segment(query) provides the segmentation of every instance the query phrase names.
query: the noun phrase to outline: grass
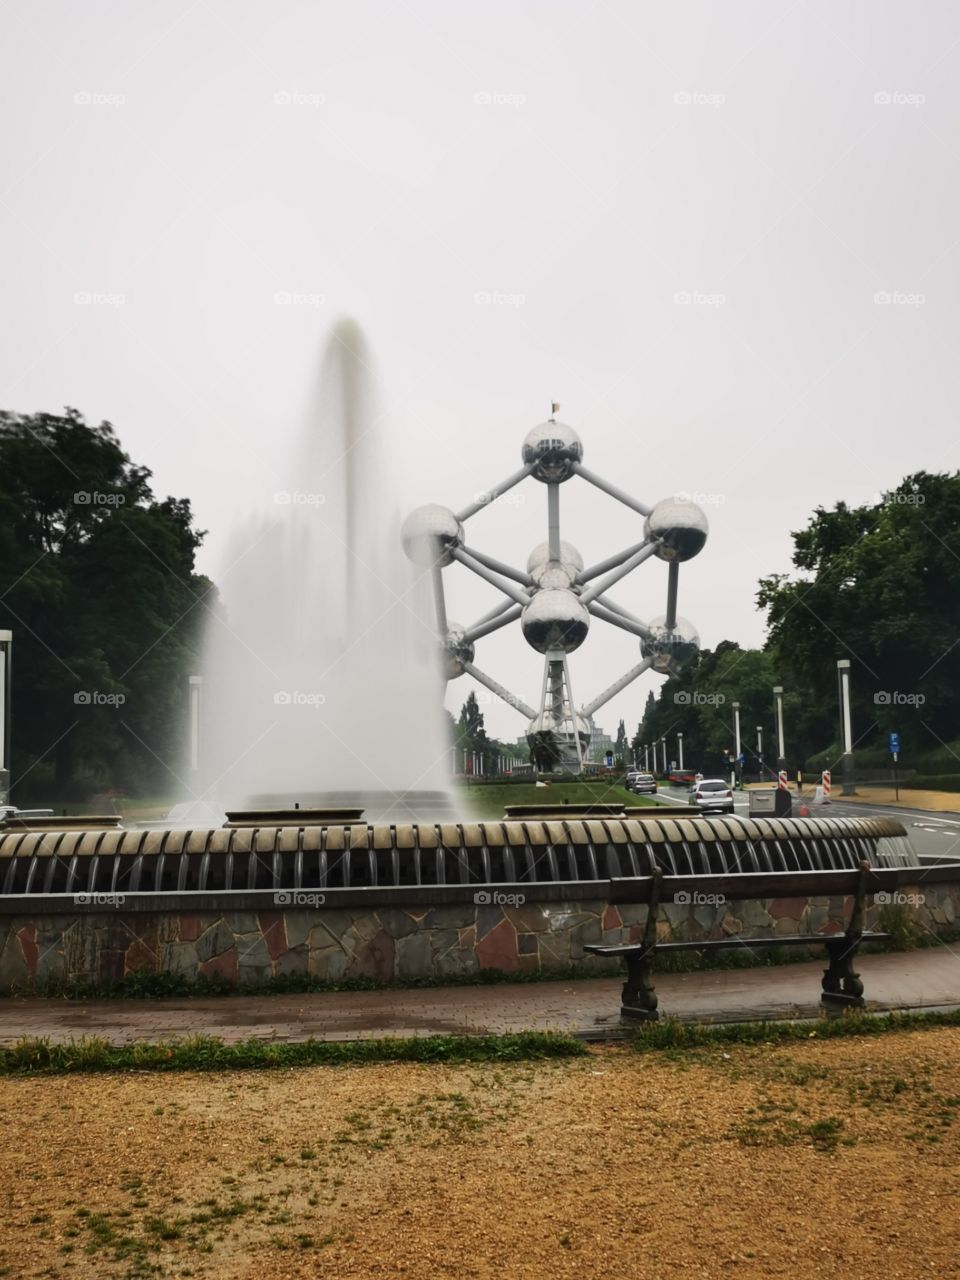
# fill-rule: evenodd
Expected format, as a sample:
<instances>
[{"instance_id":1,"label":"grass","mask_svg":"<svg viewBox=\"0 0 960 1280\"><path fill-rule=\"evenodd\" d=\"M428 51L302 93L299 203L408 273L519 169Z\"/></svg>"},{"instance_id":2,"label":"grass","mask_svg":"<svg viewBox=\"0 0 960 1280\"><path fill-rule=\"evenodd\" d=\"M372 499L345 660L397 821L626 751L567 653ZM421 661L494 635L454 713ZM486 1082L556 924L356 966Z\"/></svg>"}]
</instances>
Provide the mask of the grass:
<instances>
[{"instance_id":1,"label":"grass","mask_svg":"<svg viewBox=\"0 0 960 1280\"><path fill-rule=\"evenodd\" d=\"M0 1075L57 1075L128 1071L213 1071L279 1069L321 1065L349 1065L390 1062L458 1063L523 1061L580 1056L588 1052L582 1042L571 1036L533 1031L495 1036L434 1036L329 1042L312 1039L293 1043L272 1043L254 1039L228 1044L216 1037L198 1036L171 1042L136 1042L117 1046L97 1037L51 1044L47 1039L25 1038L7 1048L0 1048Z\"/></svg>"},{"instance_id":2,"label":"grass","mask_svg":"<svg viewBox=\"0 0 960 1280\"><path fill-rule=\"evenodd\" d=\"M853 1036L877 1036L885 1033L936 1027L960 1027L960 1009L947 1011L891 1013L879 1016L847 1011L840 1017L820 1018L814 1024L808 1021L758 1022L726 1024L684 1023L668 1020L639 1025L630 1042L633 1049L640 1053L681 1050L695 1050L733 1045L772 1045L793 1041L821 1040Z\"/></svg>"},{"instance_id":3,"label":"grass","mask_svg":"<svg viewBox=\"0 0 960 1280\"><path fill-rule=\"evenodd\" d=\"M578 781L574 782L551 782L545 787L539 787L534 783L475 783L459 789L465 808L472 818L485 820L502 819L507 805L561 805L565 802L571 804L622 804L628 806L656 804L650 797L634 795L617 782L606 781L590 782Z\"/></svg>"}]
</instances>

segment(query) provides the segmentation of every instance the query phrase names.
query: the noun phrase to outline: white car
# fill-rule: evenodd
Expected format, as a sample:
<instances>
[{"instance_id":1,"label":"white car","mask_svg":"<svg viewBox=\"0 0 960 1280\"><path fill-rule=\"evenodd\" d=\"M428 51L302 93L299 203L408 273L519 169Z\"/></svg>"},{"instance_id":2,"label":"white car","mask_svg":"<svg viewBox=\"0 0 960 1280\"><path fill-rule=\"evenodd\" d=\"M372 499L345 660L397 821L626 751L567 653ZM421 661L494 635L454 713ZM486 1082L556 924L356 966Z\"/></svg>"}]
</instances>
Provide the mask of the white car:
<instances>
[{"instance_id":1,"label":"white car","mask_svg":"<svg viewBox=\"0 0 960 1280\"><path fill-rule=\"evenodd\" d=\"M728 781L721 779L703 779L697 781L689 790L688 803L704 812L719 812L734 813L734 799L733 792Z\"/></svg>"}]
</instances>

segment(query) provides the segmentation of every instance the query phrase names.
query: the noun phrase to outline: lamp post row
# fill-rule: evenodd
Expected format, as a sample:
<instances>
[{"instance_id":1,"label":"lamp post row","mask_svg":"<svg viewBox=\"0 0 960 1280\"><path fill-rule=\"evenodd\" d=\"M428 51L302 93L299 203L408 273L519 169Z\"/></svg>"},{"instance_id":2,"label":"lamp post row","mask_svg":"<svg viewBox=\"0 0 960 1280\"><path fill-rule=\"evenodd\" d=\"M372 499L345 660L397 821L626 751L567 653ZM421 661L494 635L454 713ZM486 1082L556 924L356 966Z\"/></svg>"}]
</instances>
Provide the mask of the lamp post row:
<instances>
[{"instance_id":1,"label":"lamp post row","mask_svg":"<svg viewBox=\"0 0 960 1280\"><path fill-rule=\"evenodd\" d=\"M842 746L842 794L855 794L852 720L850 696L850 659L837 659ZM777 772L786 770L784 718L784 689L782 685L773 686L777 752ZM735 783L742 753L740 701L733 701L735 750L731 782ZM667 766L666 736L642 745L644 770L650 771L650 746L653 750L653 766L656 771L658 745L662 747L662 761L664 774ZM756 752L762 772L763 762L763 725L756 725ZM677 731L679 769L684 768L682 731Z\"/></svg>"}]
</instances>

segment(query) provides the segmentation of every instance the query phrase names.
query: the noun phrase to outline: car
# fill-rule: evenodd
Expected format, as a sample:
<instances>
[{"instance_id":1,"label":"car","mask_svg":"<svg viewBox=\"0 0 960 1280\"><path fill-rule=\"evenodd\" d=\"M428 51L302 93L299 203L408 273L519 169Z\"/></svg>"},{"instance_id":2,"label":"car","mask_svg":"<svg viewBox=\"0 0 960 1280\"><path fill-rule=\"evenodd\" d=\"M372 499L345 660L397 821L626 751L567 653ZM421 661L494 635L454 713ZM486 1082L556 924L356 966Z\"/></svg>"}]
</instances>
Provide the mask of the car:
<instances>
[{"instance_id":1,"label":"car","mask_svg":"<svg viewBox=\"0 0 960 1280\"><path fill-rule=\"evenodd\" d=\"M689 788L688 803L704 812L719 812L734 813L734 796L729 781L722 779L700 779Z\"/></svg>"},{"instance_id":2,"label":"car","mask_svg":"<svg viewBox=\"0 0 960 1280\"><path fill-rule=\"evenodd\" d=\"M656 794L658 790L656 780L652 774L639 771L632 771L627 775L626 788L636 794Z\"/></svg>"}]
</instances>

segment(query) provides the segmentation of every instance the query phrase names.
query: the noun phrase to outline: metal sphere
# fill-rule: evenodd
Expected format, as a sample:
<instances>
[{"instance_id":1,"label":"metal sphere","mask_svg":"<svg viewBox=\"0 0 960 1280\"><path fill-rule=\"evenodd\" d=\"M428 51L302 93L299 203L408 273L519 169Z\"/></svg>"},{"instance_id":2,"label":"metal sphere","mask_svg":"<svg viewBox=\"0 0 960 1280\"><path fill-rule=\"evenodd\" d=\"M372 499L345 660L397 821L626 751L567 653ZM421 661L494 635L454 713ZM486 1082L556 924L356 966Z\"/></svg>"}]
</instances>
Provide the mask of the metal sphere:
<instances>
[{"instance_id":1,"label":"metal sphere","mask_svg":"<svg viewBox=\"0 0 960 1280\"><path fill-rule=\"evenodd\" d=\"M538 589L571 589L573 586L575 574L571 567L555 561L549 561L537 569L532 576Z\"/></svg>"},{"instance_id":2,"label":"metal sphere","mask_svg":"<svg viewBox=\"0 0 960 1280\"><path fill-rule=\"evenodd\" d=\"M413 562L424 567L436 565L444 567L452 563L452 550L464 544L464 529L451 510L438 504L429 504L413 510L405 520L401 529L401 541L406 555Z\"/></svg>"},{"instance_id":3,"label":"metal sphere","mask_svg":"<svg viewBox=\"0 0 960 1280\"><path fill-rule=\"evenodd\" d=\"M550 561L550 543L538 543L526 558L526 571L534 578L537 571ZM584 558L572 543L561 543L561 562L564 568L570 568L575 576L584 568Z\"/></svg>"},{"instance_id":4,"label":"metal sphere","mask_svg":"<svg viewBox=\"0 0 960 1280\"><path fill-rule=\"evenodd\" d=\"M527 434L522 447L522 459L525 464L533 464L532 476L543 482L563 482L573 474L573 465L582 460L583 452L582 442L574 429L552 419L535 427Z\"/></svg>"},{"instance_id":5,"label":"metal sphere","mask_svg":"<svg viewBox=\"0 0 960 1280\"><path fill-rule=\"evenodd\" d=\"M676 674L698 653L700 646L699 636L695 628L688 620L678 617L673 628L667 629L665 616L661 615L649 623L653 636L649 639L641 639L640 647L643 658L652 658L653 669L664 674Z\"/></svg>"},{"instance_id":6,"label":"metal sphere","mask_svg":"<svg viewBox=\"0 0 960 1280\"><path fill-rule=\"evenodd\" d=\"M538 652L545 653L553 649L568 653L577 649L586 638L589 628L589 613L570 589L547 589L538 592L522 611L521 626L525 639Z\"/></svg>"},{"instance_id":7,"label":"metal sphere","mask_svg":"<svg viewBox=\"0 0 960 1280\"><path fill-rule=\"evenodd\" d=\"M556 719L551 710L546 709L533 717L528 723L527 734L528 739L532 736L542 732L569 733L570 720L568 715L561 726ZM593 729L592 721L576 712L574 718L577 732L580 737L589 740Z\"/></svg>"},{"instance_id":8,"label":"metal sphere","mask_svg":"<svg viewBox=\"0 0 960 1280\"><path fill-rule=\"evenodd\" d=\"M441 650L444 674L447 681L460 677L464 672L464 663L472 663L475 653L474 643L466 641L466 630L460 624L450 622L445 636L441 642Z\"/></svg>"},{"instance_id":9,"label":"metal sphere","mask_svg":"<svg viewBox=\"0 0 960 1280\"><path fill-rule=\"evenodd\" d=\"M706 515L698 505L683 498L671 497L657 503L646 518L644 529L646 539L660 539L656 553L662 560L685 562L698 554L706 542L708 531L708 523Z\"/></svg>"}]
</instances>

